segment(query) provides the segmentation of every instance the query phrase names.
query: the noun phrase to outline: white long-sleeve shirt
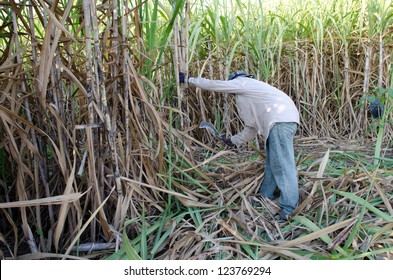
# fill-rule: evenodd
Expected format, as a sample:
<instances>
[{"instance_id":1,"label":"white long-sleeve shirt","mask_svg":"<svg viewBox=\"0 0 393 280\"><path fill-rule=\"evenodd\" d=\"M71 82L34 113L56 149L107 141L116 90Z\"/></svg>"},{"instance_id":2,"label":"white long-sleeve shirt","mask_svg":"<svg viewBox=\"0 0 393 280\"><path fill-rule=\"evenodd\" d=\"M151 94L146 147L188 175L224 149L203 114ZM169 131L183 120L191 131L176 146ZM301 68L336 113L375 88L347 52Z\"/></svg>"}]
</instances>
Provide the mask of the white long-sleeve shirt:
<instances>
[{"instance_id":1,"label":"white long-sleeve shirt","mask_svg":"<svg viewBox=\"0 0 393 280\"><path fill-rule=\"evenodd\" d=\"M217 80L211 80L203 78L194 78L190 77L188 81L190 85L198 87L202 89L216 92L229 93L235 94L238 112L246 127L241 132L231 137L231 141L236 145L244 144L253 139L257 133L261 134L266 144L270 130L275 123L280 122L294 122L299 124L299 113L292 99L286 94L280 90L266 83L247 77L238 77L232 80L227 81Z\"/></svg>"}]
</instances>

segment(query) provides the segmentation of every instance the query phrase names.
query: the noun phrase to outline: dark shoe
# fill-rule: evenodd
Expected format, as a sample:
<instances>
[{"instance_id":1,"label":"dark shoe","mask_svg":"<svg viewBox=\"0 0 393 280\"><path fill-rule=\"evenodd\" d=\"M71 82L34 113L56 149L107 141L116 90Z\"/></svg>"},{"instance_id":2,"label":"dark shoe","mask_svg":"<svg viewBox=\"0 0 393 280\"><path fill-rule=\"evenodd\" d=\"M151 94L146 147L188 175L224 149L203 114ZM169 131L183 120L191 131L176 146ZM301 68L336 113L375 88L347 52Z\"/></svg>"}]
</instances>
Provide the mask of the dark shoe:
<instances>
[{"instance_id":1,"label":"dark shoe","mask_svg":"<svg viewBox=\"0 0 393 280\"><path fill-rule=\"evenodd\" d=\"M281 211L274 216L278 223L281 224L282 224L289 221L291 217L289 214L286 214Z\"/></svg>"}]
</instances>

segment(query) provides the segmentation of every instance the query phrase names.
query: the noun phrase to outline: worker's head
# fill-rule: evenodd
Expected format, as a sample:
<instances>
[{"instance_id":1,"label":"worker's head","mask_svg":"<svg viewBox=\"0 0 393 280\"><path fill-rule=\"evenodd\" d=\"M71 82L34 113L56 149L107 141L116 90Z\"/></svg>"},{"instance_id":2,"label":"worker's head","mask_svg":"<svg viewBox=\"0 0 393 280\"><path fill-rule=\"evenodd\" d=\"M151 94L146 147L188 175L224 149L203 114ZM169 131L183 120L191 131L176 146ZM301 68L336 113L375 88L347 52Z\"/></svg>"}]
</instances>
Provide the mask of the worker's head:
<instances>
[{"instance_id":1,"label":"worker's head","mask_svg":"<svg viewBox=\"0 0 393 280\"><path fill-rule=\"evenodd\" d=\"M244 71L239 70L237 71L232 73L228 76L228 80L232 80L238 77L242 76L244 77L255 78L255 76L251 74L248 74Z\"/></svg>"}]
</instances>

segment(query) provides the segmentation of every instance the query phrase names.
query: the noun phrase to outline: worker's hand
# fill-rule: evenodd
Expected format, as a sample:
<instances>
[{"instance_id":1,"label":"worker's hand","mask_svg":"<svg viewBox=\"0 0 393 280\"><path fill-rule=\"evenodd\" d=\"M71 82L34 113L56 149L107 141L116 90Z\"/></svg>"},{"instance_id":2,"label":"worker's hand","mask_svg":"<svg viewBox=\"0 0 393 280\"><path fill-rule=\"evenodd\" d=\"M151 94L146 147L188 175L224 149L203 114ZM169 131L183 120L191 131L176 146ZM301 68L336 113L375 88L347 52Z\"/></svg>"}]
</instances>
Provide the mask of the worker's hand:
<instances>
[{"instance_id":1,"label":"worker's hand","mask_svg":"<svg viewBox=\"0 0 393 280\"><path fill-rule=\"evenodd\" d=\"M220 138L222 142L226 144L226 145L230 147L234 147L236 145L234 144L233 144L230 138L231 137L227 138L223 136L220 137Z\"/></svg>"},{"instance_id":2,"label":"worker's hand","mask_svg":"<svg viewBox=\"0 0 393 280\"><path fill-rule=\"evenodd\" d=\"M185 82L186 74L183 72L179 72L179 82L180 84L184 84Z\"/></svg>"}]
</instances>

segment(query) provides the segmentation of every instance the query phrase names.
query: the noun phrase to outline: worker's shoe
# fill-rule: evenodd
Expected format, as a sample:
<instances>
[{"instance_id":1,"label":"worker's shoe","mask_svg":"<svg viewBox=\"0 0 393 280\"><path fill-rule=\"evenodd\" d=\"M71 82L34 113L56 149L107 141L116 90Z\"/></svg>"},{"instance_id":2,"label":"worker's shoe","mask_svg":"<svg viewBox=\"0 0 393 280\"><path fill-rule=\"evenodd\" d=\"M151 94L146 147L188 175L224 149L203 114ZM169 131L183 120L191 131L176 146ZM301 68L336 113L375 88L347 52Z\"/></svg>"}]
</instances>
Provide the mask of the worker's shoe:
<instances>
[{"instance_id":1,"label":"worker's shoe","mask_svg":"<svg viewBox=\"0 0 393 280\"><path fill-rule=\"evenodd\" d=\"M274 217L280 225L281 224L282 224L289 221L291 218L292 217L288 214L286 214L281 211L277 213Z\"/></svg>"}]
</instances>

